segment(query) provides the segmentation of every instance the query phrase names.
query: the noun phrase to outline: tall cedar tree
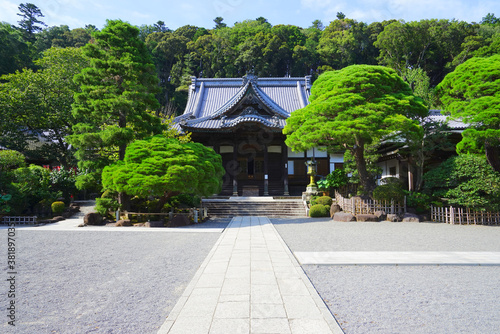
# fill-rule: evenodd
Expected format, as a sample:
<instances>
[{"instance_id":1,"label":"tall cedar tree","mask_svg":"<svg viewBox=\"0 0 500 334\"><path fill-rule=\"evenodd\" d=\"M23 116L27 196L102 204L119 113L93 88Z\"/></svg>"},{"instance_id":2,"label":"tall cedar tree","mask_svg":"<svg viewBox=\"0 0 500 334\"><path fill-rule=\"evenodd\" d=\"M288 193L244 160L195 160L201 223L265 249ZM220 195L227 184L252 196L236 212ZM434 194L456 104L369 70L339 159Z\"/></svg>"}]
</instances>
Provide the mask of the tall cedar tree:
<instances>
[{"instance_id":1,"label":"tall cedar tree","mask_svg":"<svg viewBox=\"0 0 500 334\"><path fill-rule=\"evenodd\" d=\"M40 9L35 5L31 3L26 3L24 4L20 4L18 8L21 13L16 14L23 18L18 22L21 29L24 33L27 41L29 42L33 42L35 38L36 33L43 30L42 26L47 26L43 21L38 20L38 17L44 17Z\"/></svg>"},{"instance_id":2,"label":"tall cedar tree","mask_svg":"<svg viewBox=\"0 0 500 334\"><path fill-rule=\"evenodd\" d=\"M496 172L500 172L500 54L486 58L472 58L456 68L454 72L448 74L438 86L438 94L446 112L450 112L453 118L459 118L472 126L463 132L463 139L457 146L457 151L472 153L485 152L488 162Z\"/></svg>"},{"instance_id":3,"label":"tall cedar tree","mask_svg":"<svg viewBox=\"0 0 500 334\"><path fill-rule=\"evenodd\" d=\"M84 177L88 180L81 180L80 187L85 187L87 182L94 183L99 181L100 171L106 166L117 160L123 160L127 146L130 142L162 131L161 121L146 110L157 109L159 105L154 94L158 92L158 80L150 54L144 44L139 38L139 29L121 20L108 20L103 30L93 34L93 42L83 47L84 53L90 60L90 66L74 77L75 82L81 86L81 92L75 94L75 102L72 107L75 115L82 116L86 120L73 126L74 134L68 137L68 141L78 150L76 154L80 168L94 172Z\"/></svg>"},{"instance_id":4,"label":"tall cedar tree","mask_svg":"<svg viewBox=\"0 0 500 334\"><path fill-rule=\"evenodd\" d=\"M422 131L415 118L424 116L428 111L420 98L414 96L409 86L397 74L394 70L382 66L360 65L353 65L338 71L325 72L313 84L309 105L292 113L283 131L287 135L286 144L295 151L301 151L320 146L326 146L332 149L342 148L350 151L354 158L359 176L361 186L368 195L375 187L374 181L366 169L365 150L368 144L381 139L407 131Z\"/></svg>"}]
</instances>

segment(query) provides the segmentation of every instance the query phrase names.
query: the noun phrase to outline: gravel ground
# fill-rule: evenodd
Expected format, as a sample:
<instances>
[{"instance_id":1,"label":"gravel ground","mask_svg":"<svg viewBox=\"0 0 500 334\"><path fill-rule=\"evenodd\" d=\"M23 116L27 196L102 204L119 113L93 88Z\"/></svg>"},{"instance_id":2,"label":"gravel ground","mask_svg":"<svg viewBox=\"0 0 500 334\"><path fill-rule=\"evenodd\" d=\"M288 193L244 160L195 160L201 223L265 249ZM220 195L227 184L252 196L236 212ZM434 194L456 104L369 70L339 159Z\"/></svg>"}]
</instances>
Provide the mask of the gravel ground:
<instances>
[{"instance_id":1,"label":"gravel ground","mask_svg":"<svg viewBox=\"0 0 500 334\"><path fill-rule=\"evenodd\" d=\"M317 218L300 218L296 219L270 219L282 237L293 251L500 251L500 227L492 226L454 225L435 223L352 222L335 222L329 219Z\"/></svg>"},{"instance_id":2,"label":"gravel ground","mask_svg":"<svg viewBox=\"0 0 500 334\"><path fill-rule=\"evenodd\" d=\"M498 282L500 275L500 266L358 266L306 265L302 267L319 293L346 333L500 333L499 303L500 289ZM474 226L461 226L431 223L342 223L324 219L271 219L276 228L292 251L500 251L500 227Z\"/></svg>"},{"instance_id":3,"label":"gravel ground","mask_svg":"<svg viewBox=\"0 0 500 334\"><path fill-rule=\"evenodd\" d=\"M61 231L25 230L18 228L16 232L16 330L7 324L7 301L5 297L0 298L0 307L2 314L0 333L156 333L170 311L219 237L221 233L136 233L116 231ZM7 255L7 229L0 231L0 247L2 255L2 276L0 285L2 297L8 292L6 259ZM225 227L226 221L211 221L206 226Z\"/></svg>"}]
</instances>

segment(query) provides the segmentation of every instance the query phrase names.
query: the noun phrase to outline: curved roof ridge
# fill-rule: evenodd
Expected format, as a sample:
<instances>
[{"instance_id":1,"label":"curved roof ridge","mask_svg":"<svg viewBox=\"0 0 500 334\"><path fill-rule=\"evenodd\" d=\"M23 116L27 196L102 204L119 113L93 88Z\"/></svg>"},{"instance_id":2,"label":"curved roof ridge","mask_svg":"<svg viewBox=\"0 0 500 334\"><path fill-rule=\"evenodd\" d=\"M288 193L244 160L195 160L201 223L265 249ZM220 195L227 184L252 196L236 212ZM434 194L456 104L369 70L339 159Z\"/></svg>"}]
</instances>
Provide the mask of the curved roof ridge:
<instances>
[{"instance_id":1,"label":"curved roof ridge","mask_svg":"<svg viewBox=\"0 0 500 334\"><path fill-rule=\"evenodd\" d=\"M197 123L216 118L222 115L229 110L235 105L239 102L241 101L245 94L248 89L250 83L248 81L234 96L225 103L217 110L212 114L204 117L195 119L190 121L189 123L193 124Z\"/></svg>"},{"instance_id":2,"label":"curved roof ridge","mask_svg":"<svg viewBox=\"0 0 500 334\"><path fill-rule=\"evenodd\" d=\"M290 114L275 102L263 91L256 84L255 87L252 83L252 87L260 99L266 106L275 111L279 114L285 118L289 118Z\"/></svg>"},{"instance_id":3,"label":"curved roof ridge","mask_svg":"<svg viewBox=\"0 0 500 334\"><path fill-rule=\"evenodd\" d=\"M272 128L276 128L280 127L279 123L271 121L259 115L246 115L242 116L239 116L234 119L230 120L228 120L224 123L222 124L221 128L233 127L238 124L244 122L252 121L256 121L265 125Z\"/></svg>"}]
</instances>

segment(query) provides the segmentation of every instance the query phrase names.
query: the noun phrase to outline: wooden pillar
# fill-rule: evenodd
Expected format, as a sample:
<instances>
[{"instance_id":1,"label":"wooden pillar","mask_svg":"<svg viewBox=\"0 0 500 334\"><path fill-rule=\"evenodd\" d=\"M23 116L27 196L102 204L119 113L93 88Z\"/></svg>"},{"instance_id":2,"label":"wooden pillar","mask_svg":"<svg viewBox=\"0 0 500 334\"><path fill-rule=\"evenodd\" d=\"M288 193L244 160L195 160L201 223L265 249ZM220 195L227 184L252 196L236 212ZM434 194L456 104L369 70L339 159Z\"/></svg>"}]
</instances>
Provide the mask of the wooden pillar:
<instances>
[{"instance_id":1,"label":"wooden pillar","mask_svg":"<svg viewBox=\"0 0 500 334\"><path fill-rule=\"evenodd\" d=\"M234 136L233 139L233 161L234 159L236 166L238 163L238 155L237 148L238 146L236 142L236 138ZM233 196L238 196L238 183L237 179L238 175L236 172L232 177L233 179Z\"/></svg>"},{"instance_id":2,"label":"wooden pillar","mask_svg":"<svg viewBox=\"0 0 500 334\"><path fill-rule=\"evenodd\" d=\"M411 163L410 164L410 159L408 159L408 190L410 191L414 191L414 180L413 167Z\"/></svg>"},{"instance_id":3,"label":"wooden pillar","mask_svg":"<svg viewBox=\"0 0 500 334\"><path fill-rule=\"evenodd\" d=\"M263 195L265 196L269 196L269 182L268 159L268 147L267 145L268 144L264 145L264 190Z\"/></svg>"},{"instance_id":4,"label":"wooden pillar","mask_svg":"<svg viewBox=\"0 0 500 334\"><path fill-rule=\"evenodd\" d=\"M288 179L288 149L285 143L282 143L282 160L283 176L284 196L289 196Z\"/></svg>"}]
</instances>

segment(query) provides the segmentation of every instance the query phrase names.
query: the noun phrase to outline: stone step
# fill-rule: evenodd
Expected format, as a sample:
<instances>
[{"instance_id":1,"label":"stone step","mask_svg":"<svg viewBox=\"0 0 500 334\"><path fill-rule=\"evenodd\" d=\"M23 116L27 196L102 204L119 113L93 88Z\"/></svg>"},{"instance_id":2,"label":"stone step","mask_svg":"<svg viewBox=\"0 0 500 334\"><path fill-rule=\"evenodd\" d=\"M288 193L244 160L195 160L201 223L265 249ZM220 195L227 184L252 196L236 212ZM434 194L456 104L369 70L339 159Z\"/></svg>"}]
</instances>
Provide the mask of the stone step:
<instances>
[{"instance_id":1,"label":"stone step","mask_svg":"<svg viewBox=\"0 0 500 334\"><path fill-rule=\"evenodd\" d=\"M209 216L214 217L252 216L284 217L288 217L292 216L297 217L305 217L306 213L302 201L295 199L273 200L274 199L258 198L241 198L237 200L225 199L221 199L203 200L203 206L207 208Z\"/></svg>"}]
</instances>

